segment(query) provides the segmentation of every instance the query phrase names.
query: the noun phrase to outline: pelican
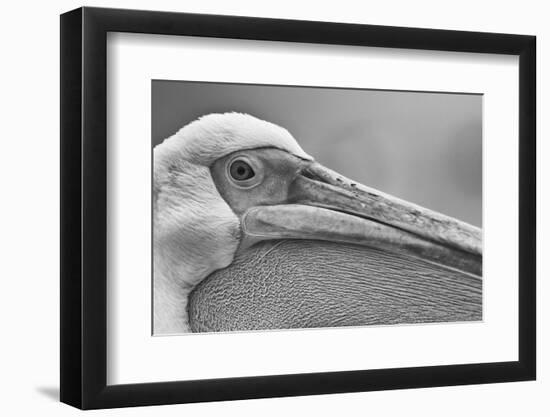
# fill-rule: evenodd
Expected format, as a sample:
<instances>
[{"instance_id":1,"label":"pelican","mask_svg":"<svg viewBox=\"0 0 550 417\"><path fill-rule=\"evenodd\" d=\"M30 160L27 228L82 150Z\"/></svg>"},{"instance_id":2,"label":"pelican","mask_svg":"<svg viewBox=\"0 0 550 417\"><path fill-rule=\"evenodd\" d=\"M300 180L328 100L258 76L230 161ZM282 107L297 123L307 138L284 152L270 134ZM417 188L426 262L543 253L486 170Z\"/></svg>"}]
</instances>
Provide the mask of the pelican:
<instances>
[{"instance_id":1,"label":"pelican","mask_svg":"<svg viewBox=\"0 0 550 417\"><path fill-rule=\"evenodd\" d=\"M179 334L194 331L241 330L474 320L481 319L482 250L480 229L458 220L402 200L353 181L323 166L306 153L286 129L245 113L208 114L192 122L154 148L153 203L153 312L153 334Z\"/></svg>"}]
</instances>

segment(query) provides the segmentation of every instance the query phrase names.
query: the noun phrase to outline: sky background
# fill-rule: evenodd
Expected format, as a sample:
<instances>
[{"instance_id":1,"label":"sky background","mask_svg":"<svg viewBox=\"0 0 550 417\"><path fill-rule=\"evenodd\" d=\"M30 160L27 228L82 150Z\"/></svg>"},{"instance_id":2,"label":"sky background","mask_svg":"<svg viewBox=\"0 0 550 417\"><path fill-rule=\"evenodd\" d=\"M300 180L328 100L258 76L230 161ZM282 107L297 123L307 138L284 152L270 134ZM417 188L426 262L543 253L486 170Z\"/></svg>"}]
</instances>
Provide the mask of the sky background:
<instances>
[{"instance_id":1,"label":"sky background","mask_svg":"<svg viewBox=\"0 0 550 417\"><path fill-rule=\"evenodd\" d=\"M322 164L354 180L401 198L479 226L482 220L482 95L302 87L154 80L152 84L152 146L157 145L188 123L205 114L231 111L244 112L279 125L288 129L304 150Z\"/></svg>"}]
</instances>

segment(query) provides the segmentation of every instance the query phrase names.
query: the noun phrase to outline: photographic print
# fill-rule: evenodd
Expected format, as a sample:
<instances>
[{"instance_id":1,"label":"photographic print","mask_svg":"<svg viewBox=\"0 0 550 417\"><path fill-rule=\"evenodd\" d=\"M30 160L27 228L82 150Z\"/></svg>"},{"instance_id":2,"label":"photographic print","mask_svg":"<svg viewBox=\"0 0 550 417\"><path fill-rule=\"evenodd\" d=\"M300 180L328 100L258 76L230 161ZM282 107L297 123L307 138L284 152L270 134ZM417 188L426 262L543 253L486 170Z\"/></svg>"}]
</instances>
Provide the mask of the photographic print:
<instances>
[{"instance_id":1,"label":"photographic print","mask_svg":"<svg viewBox=\"0 0 550 417\"><path fill-rule=\"evenodd\" d=\"M152 80L153 226L153 335L175 335L200 332L248 331L478 321L482 319L482 94L219 83L172 80Z\"/></svg>"},{"instance_id":2,"label":"photographic print","mask_svg":"<svg viewBox=\"0 0 550 417\"><path fill-rule=\"evenodd\" d=\"M167 12L82 7L62 14L60 31L61 107L60 152L60 400L83 409L221 401L536 380L536 37L526 35Z\"/></svg>"}]
</instances>

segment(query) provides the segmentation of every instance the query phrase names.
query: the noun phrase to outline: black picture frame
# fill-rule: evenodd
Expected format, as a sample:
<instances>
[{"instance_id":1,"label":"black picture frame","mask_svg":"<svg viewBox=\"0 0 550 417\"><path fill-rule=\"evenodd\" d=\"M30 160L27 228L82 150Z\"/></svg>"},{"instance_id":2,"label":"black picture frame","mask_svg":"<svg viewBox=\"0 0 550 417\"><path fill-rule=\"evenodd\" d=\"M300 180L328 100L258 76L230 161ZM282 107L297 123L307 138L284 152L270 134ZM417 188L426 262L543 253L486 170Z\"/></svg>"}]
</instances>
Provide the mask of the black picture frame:
<instances>
[{"instance_id":1,"label":"black picture frame","mask_svg":"<svg viewBox=\"0 0 550 417\"><path fill-rule=\"evenodd\" d=\"M288 20L83 7L61 15L61 311L61 401L82 409L88 409L305 395L532 380L536 377L536 212L536 38L532 36ZM265 376L121 385L106 385L107 348L106 337L107 320L106 249L107 238L106 171L107 150L106 135L106 41L108 32L122 32L328 44L517 55L519 59L519 354L519 361L403 368Z\"/></svg>"}]
</instances>

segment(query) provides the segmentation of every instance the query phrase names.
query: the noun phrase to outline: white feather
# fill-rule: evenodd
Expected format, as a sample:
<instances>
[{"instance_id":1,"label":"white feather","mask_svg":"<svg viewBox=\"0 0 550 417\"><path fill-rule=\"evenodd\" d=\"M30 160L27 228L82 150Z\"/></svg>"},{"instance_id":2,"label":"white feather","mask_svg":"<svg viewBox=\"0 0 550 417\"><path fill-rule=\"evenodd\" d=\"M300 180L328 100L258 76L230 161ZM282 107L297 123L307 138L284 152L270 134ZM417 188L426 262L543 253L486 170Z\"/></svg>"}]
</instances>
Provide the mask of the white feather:
<instances>
[{"instance_id":1,"label":"white feather","mask_svg":"<svg viewBox=\"0 0 550 417\"><path fill-rule=\"evenodd\" d=\"M226 267L231 263L240 242L240 223L238 218L219 194L212 179L209 168L214 161L234 151L264 147L274 147L284 150L301 158L311 160L310 156L304 152L287 130L249 115L236 113L206 115L188 125L154 148L154 334L174 334L189 331L187 308L188 295L199 282L214 271Z\"/></svg>"},{"instance_id":2,"label":"white feather","mask_svg":"<svg viewBox=\"0 0 550 417\"><path fill-rule=\"evenodd\" d=\"M176 158L183 158L190 162L206 166L210 166L217 159L235 151L263 147L275 147L307 160L312 160L311 156L304 152L290 133L285 129L272 123L264 121L247 114L237 113L226 113L222 114L211 114L204 116L185 126L172 136L168 138L160 145L155 148L155 171L158 164L163 164Z\"/></svg>"}]
</instances>

